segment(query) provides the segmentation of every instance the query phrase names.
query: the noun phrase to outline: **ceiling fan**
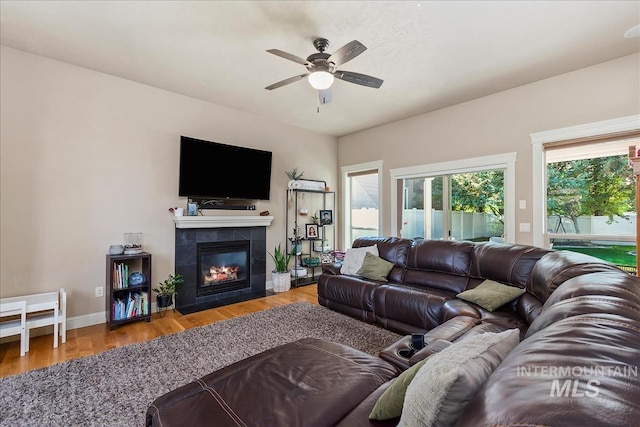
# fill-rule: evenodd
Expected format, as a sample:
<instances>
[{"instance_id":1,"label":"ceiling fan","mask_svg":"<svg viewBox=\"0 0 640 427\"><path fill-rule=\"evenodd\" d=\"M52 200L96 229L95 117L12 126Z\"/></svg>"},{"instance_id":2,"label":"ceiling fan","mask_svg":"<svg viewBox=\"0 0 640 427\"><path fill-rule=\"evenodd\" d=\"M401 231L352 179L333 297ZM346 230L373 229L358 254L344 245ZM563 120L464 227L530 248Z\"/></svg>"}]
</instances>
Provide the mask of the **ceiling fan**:
<instances>
[{"instance_id":1,"label":"ceiling fan","mask_svg":"<svg viewBox=\"0 0 640 427\"><path fill-rule=\"evenodd\" d=\"M324 38L316 38L313 42L314 47L318 50L318 53L314 53L304 59L292 54L276 49L269 49L268 52L281 57L303 65L307 68L308 72L278 82L266 87L265 90L272 90L300 80L307 77L310 84L313 88L321 91L329 88L333 83L335 78L351 83L378 89L382 85L383 80L368 75L347 71L338 70L338 67L353 59L362 53L367 49L363 44L356 40L351 41L336 51L332 54L324 53L329 45L329 41Z\"/></svg>"}]
</instances>

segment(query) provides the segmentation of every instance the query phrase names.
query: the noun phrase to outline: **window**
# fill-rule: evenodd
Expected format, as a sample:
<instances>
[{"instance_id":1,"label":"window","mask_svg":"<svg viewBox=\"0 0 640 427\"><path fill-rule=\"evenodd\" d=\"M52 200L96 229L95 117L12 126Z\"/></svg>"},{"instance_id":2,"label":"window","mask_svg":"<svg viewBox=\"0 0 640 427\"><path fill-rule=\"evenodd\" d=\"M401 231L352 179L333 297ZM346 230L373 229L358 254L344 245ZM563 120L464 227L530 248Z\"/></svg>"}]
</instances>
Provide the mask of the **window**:
<instances>
[{"instance_id":1,"label":"window","mask_svg":"<svg viewBox=\"0 0 640 427\"><path fill-rule=\"evenodd\" d=\"M630 120L626 118L532 135L534 159L534 245L585 253L609 261L632 273L636 273L637 260L636 209L635 183L632 170L628 163L629 146L640 146L640 122L636 116ZM541 175L538 179L535 175L536 171ZM536 219L536 213L542 214Z\"/></svg>"},{"instance_id":2,"label":"window","mask_svg":"<svg viewBox=\"0 0 640 427\"><path fill-rule=\"evenodd\" d=\"M515 214L514 208L515 152L502 155L491 156L398 169L392 170L392 201L396 200L396 208L392 210L392 230L396 230L399 236L411 238L449 239L478 241L495 240L513 241L515 232L514 224Z\"/></svg>"},{"instance_id":3,"label":"window","mask_svg":"<svg viewBox=\"0 0 640 427\"><path fill-rule=\"evenodd\" d=\"M380 205L381 171L383 162L374 162L342 168L344 196L344 237L345 247L350 247L354 240L363 236L378 236L381 225Z\"/></svg>"}]
</instances>

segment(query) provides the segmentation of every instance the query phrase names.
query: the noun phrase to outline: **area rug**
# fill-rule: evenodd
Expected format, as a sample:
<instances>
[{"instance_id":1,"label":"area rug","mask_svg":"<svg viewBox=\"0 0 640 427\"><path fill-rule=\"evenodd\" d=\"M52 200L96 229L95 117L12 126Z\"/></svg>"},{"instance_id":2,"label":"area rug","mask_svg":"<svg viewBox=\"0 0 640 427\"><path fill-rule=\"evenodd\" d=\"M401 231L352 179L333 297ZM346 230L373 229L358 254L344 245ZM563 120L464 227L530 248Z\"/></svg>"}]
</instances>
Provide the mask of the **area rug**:
<instances>
[{"instance_id":1,"label":"area rug","mask_svg":"<svg viewBox=\"0 0 640 427\"><path fill-rule=\"evenodd\" d=\"M232 363L275 346L306 337L315 337L348 345L374 355L401 337L397 334L315 305L302 302L274 308L160 337L144 343L134 344L86 357L0 379L0 426L145 426L145 412L153 400L167 392Z\"/></svg>"}]
</instances>

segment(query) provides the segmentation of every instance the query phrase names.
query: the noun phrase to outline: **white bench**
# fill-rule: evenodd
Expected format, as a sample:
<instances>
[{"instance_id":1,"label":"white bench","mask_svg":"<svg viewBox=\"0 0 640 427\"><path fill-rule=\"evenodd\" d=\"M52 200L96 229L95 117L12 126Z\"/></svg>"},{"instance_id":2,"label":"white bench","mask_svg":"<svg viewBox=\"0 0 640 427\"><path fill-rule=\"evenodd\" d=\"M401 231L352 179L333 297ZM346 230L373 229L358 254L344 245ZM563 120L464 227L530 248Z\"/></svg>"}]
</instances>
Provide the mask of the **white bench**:
<instances>
[{"instance_id":1,"label":"white bench","mask_svg":"<svg viewBox=\"0 0 640 427\"><path fill-rule=\"evenodd\" d=\"M58 336L61 335L62 343L66 343L66 308L67 298L65 290L63 288L58 292L51 292L27 295L0 299L1 304L6 304L24 301L26 304L26 328L25 351L29 351L29 333L31 329L41 327L53 325L54 329L54 334L53 347L58 348Z\"/></svg>"}]
</instances>

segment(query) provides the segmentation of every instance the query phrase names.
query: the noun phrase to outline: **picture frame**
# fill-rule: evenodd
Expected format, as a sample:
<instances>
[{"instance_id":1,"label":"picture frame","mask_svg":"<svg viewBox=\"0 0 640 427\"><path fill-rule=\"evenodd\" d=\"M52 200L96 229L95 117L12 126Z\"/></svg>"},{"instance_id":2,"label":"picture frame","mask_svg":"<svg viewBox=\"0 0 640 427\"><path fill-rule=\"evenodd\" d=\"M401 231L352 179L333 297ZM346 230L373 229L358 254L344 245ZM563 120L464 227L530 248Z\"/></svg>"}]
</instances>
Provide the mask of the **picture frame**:
<instances>
[{"instance_id":1,"label":"picture frame","mask_svg":"<svg viewBox=\"0 0 640 427\"><path fill-rule=\"evenodd\" d=\"M305 224L305 238L308 240L316 240L320 238L319 233L319 228L318 224L312 223L308 223L310 224Z\"/></svg>"},{"instance_id":2,"label":"picture frame","mask_svg":"<svg viewBox=\"0 0 640 427\"><path fill-rule=\"evenodd\" d=\"M319 212L319 216L320 224L323 225L330 225L333 223L333 219L332 210L320 210Z\"/></svg>"}]
</instances>

